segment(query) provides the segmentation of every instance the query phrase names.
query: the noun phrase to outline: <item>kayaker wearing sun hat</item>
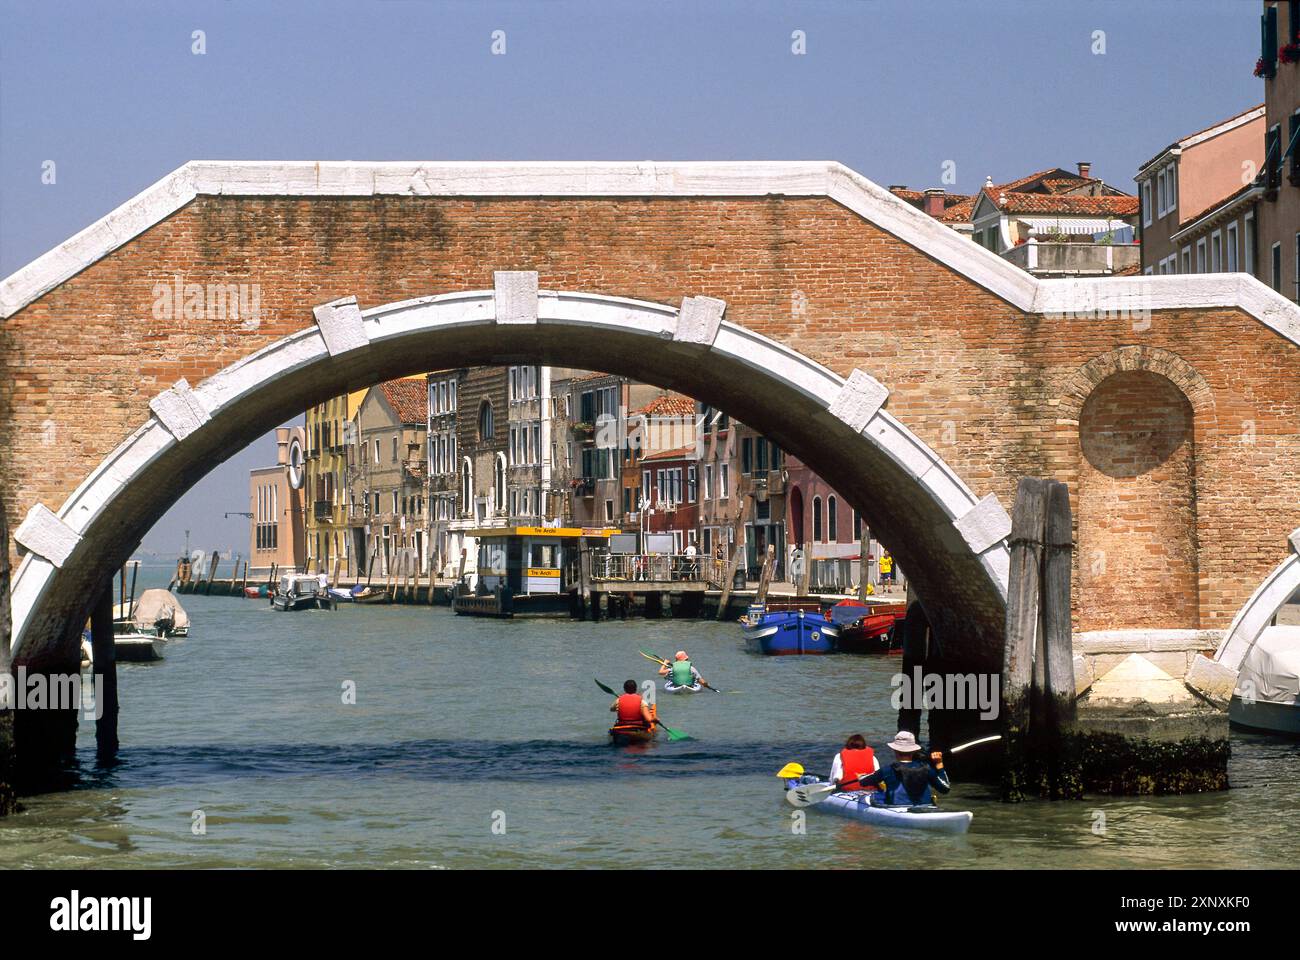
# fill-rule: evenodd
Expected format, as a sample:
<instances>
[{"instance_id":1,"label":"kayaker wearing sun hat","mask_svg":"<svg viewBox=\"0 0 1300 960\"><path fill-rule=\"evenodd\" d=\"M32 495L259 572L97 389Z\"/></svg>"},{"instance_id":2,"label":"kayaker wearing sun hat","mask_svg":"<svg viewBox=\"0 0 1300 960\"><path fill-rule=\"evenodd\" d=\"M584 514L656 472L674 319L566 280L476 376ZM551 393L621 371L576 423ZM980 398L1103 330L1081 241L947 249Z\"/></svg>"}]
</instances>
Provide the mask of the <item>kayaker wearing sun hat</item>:
<instances>
[{"instance_id":1,"label":"kayaker wearing sun hat","mask_svg":"<svg viewBox=\"0 0 1300 960\"><path fill-rule=\"evenodd\" d=\"M689 687L701 682L702 678L691 662L685 650L676 652L673 663L662 665L658 672L660 676L667 677L672 685L678 687Z\"/></svg>"},{"instance_id":2,"label":"kayaker wearing sun hat","mask_svg":"<svg viewBox=\"0 0 1300 960\"><path fill-rule=\"evenodd\" d=\"M951 786L947 773L943 769L942 753L936 750L930 753L928 762L920 757L921 748L911 731L899 731L888 745L896 757L895 763L860 780L864 787L876 786L884 791L884 802L888 805L925 806L933 803L932 788L946 795Z\"/></svg>"},{"instance_id":3,"label":"kayaker wearing sun hat","mask_svg":"<svg viewBox=\"0 0 1300 960\"><path fill-rule=\"evenodd\" d=\"M834 756L829 779L837 783L870 775L881 768L873 750L867 744L862 734L853 734L846 740L844 748ZM860 791L868 788L859 783L851 783L843 787L844 792Z\"/></svg>"}]
</instances>

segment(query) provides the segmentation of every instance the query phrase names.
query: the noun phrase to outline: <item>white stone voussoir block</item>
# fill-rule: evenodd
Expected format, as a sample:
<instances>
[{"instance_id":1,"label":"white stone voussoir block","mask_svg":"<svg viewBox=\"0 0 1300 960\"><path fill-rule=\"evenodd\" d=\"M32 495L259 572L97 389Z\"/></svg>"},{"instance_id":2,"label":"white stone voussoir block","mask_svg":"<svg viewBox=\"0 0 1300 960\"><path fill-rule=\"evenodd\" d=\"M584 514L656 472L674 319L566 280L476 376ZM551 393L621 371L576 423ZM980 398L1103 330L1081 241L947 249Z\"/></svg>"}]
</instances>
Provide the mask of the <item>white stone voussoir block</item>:
<instances>
[{"instance_id":1,"label":"white stone voussoir block","mask_svg":"<svg viewBox=\"0 0 1300 960\"><path fill-rule=\"evenodd\" d=\"M149 405L155 416L179 442L205 424L211 417L197 395L196 396L185 379L181 379L171 387L150 400Z\"/></svg>"},{"instance_id":2,"label":"white stone voussoir block","mask_svg":"<svg viewBox=\"0 0 1300 960\"><path fill-rule=\"evenodd\" d=\"M329 354L333 356L370 344L365 329L364 320L355 296L348 296L313 308L313 314Z\"/></svg>"},{"instance_id":3,"label":"white stone voussoir block","mask_svg":"<svg viewBox=\"0 0 1300 960\"><path fill-rule=\"evenodd\" d=\"M45 559L57 568L63 565L82 538L57 515L39 502L31 508L23 521L14 532L14 540L29 552Z\"/></svg>"},{"instance_id":4,"label":"white stone voussoir block","mask_svg":"<svg viewBox=\"0 0 1300 960\"><path fill-rule=\"evenodd\" d=\"M979 554L1009 536L1011 529L1011 519L994 494L990 494L982 499L965 514L953 521L953 525L974 553Z\"/></svg>"},{"instance_id":5,"label":"white stone voussoir block","mask_svg":"<svg viewBox=\"0 0 1300 960\"><path fill-rule=\"evenodd\" d=\"M683 298L673 339L677 343L687 343L711 347L716 340L726 306L726 302L720 299L706 296L692 296Z\"/></svg>"},{"instance_id":6,"label":"white stone voussoir block","mask_svg":"<svg viewBox=\"0 0 1300 960\"><path fill-rule=\"evenodd\" d=\"M537 271L494 271L494 292L496 324L534 324L538 323L539 301L539 279Z\"/></svg>"},{"instance_id":7,"label":"white stone voussoir block","mask_svg":"<svg viewBox=\"0 0 1300 960\"><path fill-rule=\"evenodd\" d=\"M1290 534L1288 539L1291 549L1295 554L1300 555L1300 528L1298 528Z\"/></svg>"},{"instance_id":8,"label":"white stone voussoir block","mask_svg":"<svg viewBox=\"0 0 1300 960\"><path fill-rule=\"evenodd\" d=\"M854 369L836 397L829 405L828 412L845 423L856 433L861 433L884 404L889 395L889 389L862 370Z\"/></svg>"}]
</instances>

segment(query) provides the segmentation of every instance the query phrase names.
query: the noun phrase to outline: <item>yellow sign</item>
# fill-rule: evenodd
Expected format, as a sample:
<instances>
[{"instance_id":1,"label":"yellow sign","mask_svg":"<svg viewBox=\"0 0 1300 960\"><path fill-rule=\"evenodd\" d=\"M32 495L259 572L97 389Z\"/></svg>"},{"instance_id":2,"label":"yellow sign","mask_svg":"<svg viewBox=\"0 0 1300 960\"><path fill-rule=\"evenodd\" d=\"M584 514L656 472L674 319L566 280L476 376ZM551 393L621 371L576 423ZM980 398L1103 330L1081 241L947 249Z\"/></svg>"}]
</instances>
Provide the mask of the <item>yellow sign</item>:
<instances>
[{"instance_id":1,"label":"yellow sign","mask_svg":"<svg viewBox=\"0 0 1300 960\"><path fill-rule=\"evenodd\" d=\"M551 568L527 568L526 575L531 578L560 578L560 570Z\"/></svg>"},{"instance_id":2,"label":"yellow sign","mask_svg":"<svg viewBox=\"0 0 1300 960\"><path fill-rule=\"evenodd\" d=\"M623 531L618 529L586 527L582 528L520 526L516 527L482 528L468 531L468 535L479 539L502 538L513 536L547 538L545 537L564 538L591 537L607 538Z\"/></svg>"}]
</instances>

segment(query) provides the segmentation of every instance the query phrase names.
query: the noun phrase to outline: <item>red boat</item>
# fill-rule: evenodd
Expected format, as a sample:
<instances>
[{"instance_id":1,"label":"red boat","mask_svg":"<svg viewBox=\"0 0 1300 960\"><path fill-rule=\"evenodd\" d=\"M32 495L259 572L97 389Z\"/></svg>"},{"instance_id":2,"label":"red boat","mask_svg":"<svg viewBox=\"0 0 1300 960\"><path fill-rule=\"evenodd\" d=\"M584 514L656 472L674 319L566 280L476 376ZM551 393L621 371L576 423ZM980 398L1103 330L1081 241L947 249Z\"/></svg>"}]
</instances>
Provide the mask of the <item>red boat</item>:
<instances>
[{"instance_id":1,"label":"red boat","mask_svg":"<svg viewBox=\"0 0 1300 960\"><path fill-rule=\"evenodd\" d=\"M896 653L902 650L901 630L895 627L906 617L906 603L889 603L867 604L857 600L843 600L830 609L831 620L841 626L838 648L841 652L856 653Z\"/></svg>"}]
</instances>

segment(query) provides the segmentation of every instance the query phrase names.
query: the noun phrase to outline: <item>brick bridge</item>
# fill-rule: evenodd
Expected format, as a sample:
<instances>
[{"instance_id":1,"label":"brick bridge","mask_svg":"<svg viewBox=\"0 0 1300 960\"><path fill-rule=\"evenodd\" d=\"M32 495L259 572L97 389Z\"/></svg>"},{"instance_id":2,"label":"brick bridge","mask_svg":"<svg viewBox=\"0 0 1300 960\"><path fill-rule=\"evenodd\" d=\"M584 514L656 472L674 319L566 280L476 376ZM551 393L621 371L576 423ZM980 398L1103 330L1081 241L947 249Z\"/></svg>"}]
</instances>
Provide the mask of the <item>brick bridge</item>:
<instances>
[{"instance_id":1,"label":"brick bridge","mask_svg":"<svg viewBox=\"0 0 1300 960\"><path fill-rule=\"evenodd\" d=\"M226 455L319 400L386 378L461 364L541 362L608 370L679 390L726 409L811 464L851 501L905 567L943 638L948 663L989 668L1000 662L1009 506L1019 476L1044 475L1069 482L1077 526L1075 630L1201 630L1212 648L1243 607L1287 558L1287 535L1300 524L1300 310L1246 274L1038 281L836 163L190 163L0 284L2 496L22 559L13 589L15 662L40 670L75 667L80 628L98 592L168 506ZM257 313L232 315L241 291Z\"/></svg>"}]
</instances>

